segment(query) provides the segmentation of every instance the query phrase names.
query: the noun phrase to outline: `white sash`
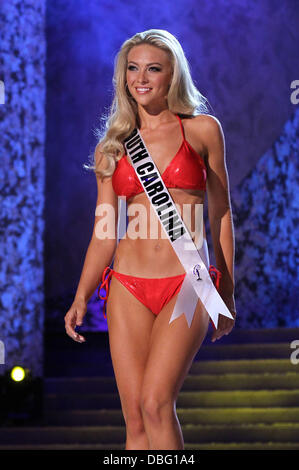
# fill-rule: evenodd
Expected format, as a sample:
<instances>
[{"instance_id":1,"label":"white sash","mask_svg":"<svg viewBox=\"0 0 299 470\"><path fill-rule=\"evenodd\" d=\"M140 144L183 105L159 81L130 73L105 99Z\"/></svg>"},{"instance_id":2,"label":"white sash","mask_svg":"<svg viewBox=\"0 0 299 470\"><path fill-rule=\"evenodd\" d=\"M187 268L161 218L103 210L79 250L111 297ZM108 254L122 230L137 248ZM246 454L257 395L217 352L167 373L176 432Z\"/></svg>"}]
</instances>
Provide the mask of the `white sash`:
<instances>
[{"instance_id":1,"label":"white sash","mask_svg":"<svg viewBox=\"0 0 299 470\"><path fill-rule=\"evenodd\" d=\"M218 324L219 313L232 319L233 317L216 289L208 271L209 265L207 245L206 239L199 251L193 241L191 236L180 215L173 200L168 191L155 164L148 151L138 129L136 127L129 137L124 140L127 153L138 178L172 246L181 263L185 269L186 275L182 285L169 323L184 313L190 328L195 310L199 297L210 317L216 330ZM187 242L188 249L184 248Z\"/></svg>"}]
</instances>

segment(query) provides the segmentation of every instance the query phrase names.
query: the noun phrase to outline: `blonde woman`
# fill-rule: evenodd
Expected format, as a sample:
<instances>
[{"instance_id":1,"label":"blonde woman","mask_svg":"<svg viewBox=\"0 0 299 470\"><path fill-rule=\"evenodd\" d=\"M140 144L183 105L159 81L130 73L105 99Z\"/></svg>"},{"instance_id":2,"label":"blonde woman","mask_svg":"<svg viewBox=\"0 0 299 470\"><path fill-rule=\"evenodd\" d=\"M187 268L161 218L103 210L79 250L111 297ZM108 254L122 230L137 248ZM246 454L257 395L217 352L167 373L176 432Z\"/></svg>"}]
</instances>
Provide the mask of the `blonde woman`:
<instances>
[{"instance_id":1,"label":"blonde woman","mask_svg":"<svg viewBox=\"0 0 299 470\"><path fill-rule=\"evenodd\" d=\"M208 331L209 315L199 298L190 327L183 314L170 323L175 303L186 274L168 239L163 234L160 225L157 237L151 237L151 224L154 220L151 205L126 154L123 142L137 127L174 202L183 215L183 204L191 206L191 226L194 227L195 207L203 204L207 192L209 219L217 268L217 289L234 320L219 314L218 328L213 331L212 342L231 331L234 325L236 313L234 297L234 239L223 131L218 120L206 112L205 100L193 83L185 55L176 37L164 30L152 29L135 35L123 44L116 58L114 76L115 94L106 125L94 153L93 169L96 175L98 191L97 208L93 233L87 252L81 276L73 304L65 316L66 333L76 341L82 342L86 339L74 329L82 324L87 304L102 278L101 287L110 287L105 298L111 357L126 427L126 449L184 449L184 441L176 410L177 397L194 358ZM121 195L127 201L128 215L131 207L139 208L138 225L146 229L146 237L127 236L136 229L136 217L129 214L127 233L118 243L116 230L105 238L98 226L108 214L100 208L111 208L109 217L113 227L117 227L118 213L118 199ZM206 244L206 233L203 226L203 237Z\"/></svg>"}]
</instances>

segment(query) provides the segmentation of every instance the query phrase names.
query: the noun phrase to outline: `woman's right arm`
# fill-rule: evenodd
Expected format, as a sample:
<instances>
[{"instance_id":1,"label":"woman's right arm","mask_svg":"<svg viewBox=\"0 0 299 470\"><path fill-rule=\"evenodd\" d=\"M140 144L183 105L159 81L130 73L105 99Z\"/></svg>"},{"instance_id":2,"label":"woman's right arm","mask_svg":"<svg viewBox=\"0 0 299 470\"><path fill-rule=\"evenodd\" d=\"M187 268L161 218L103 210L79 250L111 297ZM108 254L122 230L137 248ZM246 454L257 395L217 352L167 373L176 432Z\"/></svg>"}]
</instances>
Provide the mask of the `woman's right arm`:
<instances>
[{"instance_id":1,"label":"woman's right arm","mask_svg":"<svg viewBox=\"0 0 299 470\"><path fill-rule=\"evenodd\" d=\"M112 184L112 177L104 178L102 181L99 176L96 176L97 184L97 199L94 225L91 239L88 246L79 282L73 303L64 318L66 331L71 338L78 342L84 342L85 338L77 333L74 328L81 325L87 310L87 304L99 284L101 280L103 271L112 261L117 244L118 199L113 189ZM105 156L100 151L100 145L98 144L95 155L96 159L100 162L100 168L105 168L107 163ZM111 227L110 231L105 231Z\"/></svg>"}]
</instances>

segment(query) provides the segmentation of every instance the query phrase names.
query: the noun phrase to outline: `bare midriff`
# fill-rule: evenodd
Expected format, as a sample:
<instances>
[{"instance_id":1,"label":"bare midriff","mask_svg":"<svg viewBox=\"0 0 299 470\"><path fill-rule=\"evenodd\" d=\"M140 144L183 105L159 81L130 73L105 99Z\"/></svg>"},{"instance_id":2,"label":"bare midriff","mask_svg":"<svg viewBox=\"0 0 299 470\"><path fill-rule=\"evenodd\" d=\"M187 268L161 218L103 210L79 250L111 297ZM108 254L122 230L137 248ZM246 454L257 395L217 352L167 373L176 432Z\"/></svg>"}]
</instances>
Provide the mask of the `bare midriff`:
<instances>
[{"instance_id":1,"label":"bare midriff","mask_svg":"<svg viewBox=\"0 0 299 470\"><path fill-rule=\"evenodd\" d=\"M143 192L133 197L127 201L128 221L128 225L126 234L120 241L116 249L114 260L113 269L118 272L138 277L159 278L184 274L185 270L178 258L153 208L146 194ZM206 192L202 190L167 188L185 224L189 231L193 241L197 246L201 236L206 239L206 234L202 215L205 193ZM130 212L133 208L140 211L134 215L130 215ZM139 208L131 205L140 204ZM187 205L189 212L186 209L183 205ZM142 234L139 226L143 228ZM130 235L134 232L134 238ZM189 218L185 215L190 214Z\"/></svg>"}]
</instances>

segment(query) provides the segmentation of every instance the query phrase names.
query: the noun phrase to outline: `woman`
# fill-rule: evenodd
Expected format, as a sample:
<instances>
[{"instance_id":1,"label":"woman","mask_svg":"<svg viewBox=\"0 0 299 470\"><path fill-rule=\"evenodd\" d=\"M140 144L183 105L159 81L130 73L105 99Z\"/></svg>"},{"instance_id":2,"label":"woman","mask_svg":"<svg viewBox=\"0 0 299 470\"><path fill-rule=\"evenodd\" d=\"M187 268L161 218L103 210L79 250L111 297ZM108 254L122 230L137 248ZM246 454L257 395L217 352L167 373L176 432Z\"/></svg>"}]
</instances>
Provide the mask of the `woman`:
<instances>
[{"instance_id":1,"label":"woman","mask_svg":"<svg viewBox=\"0 0 299 470\"><path fill-rule=\"evenodd\" d=\"M190 327L183 314L170 323L170 319L186 272L159 224L158 237L150 237L153 220L152 207L124 150L123 142L137 126L147 148L161 175L174 202L183 215L183 203L191 207L191 226L194 226L195 208L204 203L205 191L208 195L208 212L217 267L221 275L218 291L235 320L236 314L234 296L234 242L228 178L226 168L224 139L220 123L213 116L203 113L206 108L203 97L194 86L183 50L175 37L165 30L149 30L137 34L123 44L116 61L114 78L115 94L105 133L96 148L94 158L98 189L97 209L94 228L74 302L65 317L66 333L76 341L82 342L86 339L75 331L75 327L82 324L88 302L98 285L99 275L109 273L110 288L106 308L111 356L126 426L126 449L184 449L184 442L175 407L178 394L194 358L208 331L209 316L202 302L198 299ZM99 224L104 218L102 208L111 207L110 220L117 228L119 195L126 198L129 215L132 205L140 209L139 225L146 225L146 237L125 236L117 245L117 232L105 238ZM212 336L213 342L232 330L235 321L220 314L218 325ZM131 215L128 219L128 235L132 223L136 229L136 218ZM107 277L100 287L107 286ZM113 269L108 268L114 258ZM206 237L203 229L204 242Z\"/></svg>"}]
</instances>

